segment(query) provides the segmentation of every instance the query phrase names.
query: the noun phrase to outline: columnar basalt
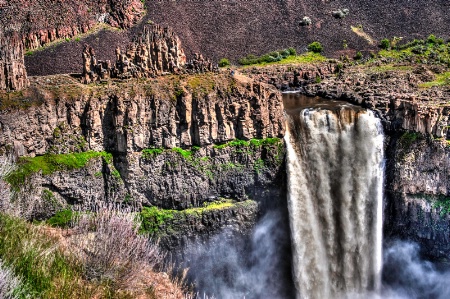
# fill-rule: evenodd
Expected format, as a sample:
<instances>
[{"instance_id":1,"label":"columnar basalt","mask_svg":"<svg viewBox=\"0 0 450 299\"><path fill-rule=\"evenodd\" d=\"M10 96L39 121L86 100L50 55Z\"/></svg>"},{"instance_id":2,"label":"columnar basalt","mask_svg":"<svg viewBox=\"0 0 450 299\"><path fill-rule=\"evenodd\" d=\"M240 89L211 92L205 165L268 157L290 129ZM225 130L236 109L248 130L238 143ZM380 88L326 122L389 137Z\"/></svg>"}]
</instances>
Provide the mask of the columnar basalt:
<instances>
[{"instance_id":1,"label":"columnar basalt","mask_svg":"<svg viewBox=\"0 0 450 299\"><path fill-rule=\"evenodd\" d=\"M119 46L116 50L116 61L113 66L110 61L97 61L93 49L86 45L83 51L83 83L88 83L102 79L115 78L121 79L154 77L166 73L178 73L182 67L186 64L186 58L179 39L169 28L165 28L155 25L145 25L142 33L135 39L135 41L126 47L124 54Z\"/></svg>"},{"instance_id":2,"label":"columnar basalt","mask_svg":"<svg viewBox=\"0 0 450 299\"><path fill-rule=\"evenodd\" d=\"M125 52L118 46L115 51L116 61L113 65L110 60L102 61L96 59L94 49L88 45L85 45L82 56L83 60L82 82L86 84L96 81L112 78L124 79L137 78L148 78L171 73L191 73L217 72L218 68L209 60L204 58L201 54L195 53L193 58L187 61L179 38L168 28L163 28L157 25L145 25L142 33L139 34L132 43L127 46Z\"/></svg>"},{"instance_id":3,"label":"columnar basalt","mask_svg":"<svg viewBox=\"0 0 450 299\"><path fill-rule=\"evenodd\" d=\"M36 49L58 39L66 39L87 32L99 23L106 23L119 28L127 28L136 23L143 15L143 4L140 0L88 1L65 1L61 2L47 1L20 1L10 1L0 8L0 67L0 90L19 90L27 87L27 79L24 58L25 49L30 50Z\"/></svg>"},{"instance_id":4,"label":"columnar basalt","mask_svg":"<svg viewBox=\"0 0 450 299\"><path fill-rule=\"evenodd\" d=\"M28 85L28 81L23 56L24 58L24 48L19 36L17 33L12 33L2 34L1 29L0 30L0 90L18 90L22 89Z\"/></svg>"},{"instance_id":5,"label":"columnar basalt","mask_svg":"<svg viewBox=\"0 0 450 299\"><path fill-rule=\"evenodd\" d=\"M56 98L49 97L39 105L13 111L4 111L1 115L0 147L5 151L13 149L18 156L32 156L48 154L65 154L90 150L112 152L114 157L113 162L96 163L78 172L59 171L48 175L36 173L31 179L38 190L34 194L41 194L41 188L49 188L61 202L89 204L101 201L124 201L128 194L136 203L177 209L200 205L219 196L242 200L249 198L268 199L280 195L283 190L274 186L281 183L283 155L282 141L278 139L284 135L283 106L280 93L268 86L250 81L240 82L226 74L209 74L163 77L137 85L133 82L109 82L112 85L86 86L67 76L59 76L60 89ZM243 140L244 144L225 145L235 139ZM87 180L81 179L83 175L92 179ZM251 144L250 139L260 140Z\"/></svg>"}]
</instances>

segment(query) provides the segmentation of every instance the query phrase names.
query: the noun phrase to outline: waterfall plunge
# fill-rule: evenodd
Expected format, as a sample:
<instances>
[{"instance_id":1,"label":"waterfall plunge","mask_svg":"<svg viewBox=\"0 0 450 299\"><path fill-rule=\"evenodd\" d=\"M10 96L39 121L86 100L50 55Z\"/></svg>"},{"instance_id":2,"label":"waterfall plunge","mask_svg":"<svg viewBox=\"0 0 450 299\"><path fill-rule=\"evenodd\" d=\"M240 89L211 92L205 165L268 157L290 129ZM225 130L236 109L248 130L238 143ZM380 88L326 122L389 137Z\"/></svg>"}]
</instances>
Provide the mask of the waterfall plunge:
<instances>
[{"instance_id":1,"label":"waterfall plunge","mask_svg":"<svg viewBox=\"0 0 450 299\"><path fill-rule=\"evenodd\" d=\"M288 131L285 138L288 152L288 203L293 244L294 279L297 291L297 298L340 298L352 293L379 289L382 261L382 196L383 174L383 137L380 123L370 111L357 110L347 107L340 107L334 110L304 109L299 113L288 116Z\"/></svg>"}]
</instances>

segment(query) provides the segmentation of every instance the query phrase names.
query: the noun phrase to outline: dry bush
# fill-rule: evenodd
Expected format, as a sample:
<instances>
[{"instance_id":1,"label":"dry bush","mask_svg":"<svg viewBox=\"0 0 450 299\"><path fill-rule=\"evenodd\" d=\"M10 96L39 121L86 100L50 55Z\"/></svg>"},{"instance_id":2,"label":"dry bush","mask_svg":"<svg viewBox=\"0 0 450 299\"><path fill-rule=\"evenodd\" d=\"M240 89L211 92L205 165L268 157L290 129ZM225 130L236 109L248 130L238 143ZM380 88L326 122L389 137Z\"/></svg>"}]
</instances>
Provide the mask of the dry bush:
<instances>
[{"instance_id":1,"label":"dry bush","mask_svg":"<svg viewBox=\"0 0 450 299\"><path fill-rule=\"evenodd\" d=\"M15 276L13 272L8 268L4 266L2 261L0 259L0 298L5 299L13 299L18 298L17 294L19 293L19 289L21 286L21 280Z\"/></svg>"},{"instance_id":2,"label":"dry bush","mask_svg":"<svg viewBox=\"0 0 450 299\"><path fill-rule=\"evenodd\" d=\"M73 234L70 240L70 248L72 252L81 262L83 266L85 278L89 280L93 280L111 283L116 288L128 288L136 282L141 275L141 269L146 268L153 268L158 265L163 261L163 255L156 244L154 243L146 236L138 234L139 226L140 221L136 218L136 214L109 207L101 208L98 212L90 214L81 214L74 220L73 229Z\"/></svg>"}]
</instances>

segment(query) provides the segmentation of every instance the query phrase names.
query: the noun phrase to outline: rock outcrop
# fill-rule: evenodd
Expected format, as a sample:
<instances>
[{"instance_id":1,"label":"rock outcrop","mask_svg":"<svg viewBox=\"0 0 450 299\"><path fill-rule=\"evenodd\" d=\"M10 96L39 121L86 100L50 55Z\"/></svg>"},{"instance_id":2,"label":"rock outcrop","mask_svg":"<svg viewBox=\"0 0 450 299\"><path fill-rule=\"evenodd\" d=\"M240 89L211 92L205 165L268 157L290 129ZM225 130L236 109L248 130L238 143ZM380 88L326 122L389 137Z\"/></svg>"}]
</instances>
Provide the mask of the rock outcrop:
<instances>
[{"instance_id":1,"label":"rock outcrop","mask_svg":"<svg viewBox=\"0 0 450 299\"><path fill-rule=\"evenodd\" d=\"M31 180L38 189L34 194L41 194L41 189L46 188L53 192L59 202L89 204L101 200L121 202L128 197L140 204L179 209L201 205L205 202L221 196L241 200L252 198L262 201L278 196L282 191L283 162L284 152L281 138L284 132L283 106L280 94L269 86L251 81L240 82L225 74L202 74L179 77L163 77L137 85L133 82L90 87L80 84L68 76L59 77L57 92L52 85L47 86L57 97L50 96L41 104L26 109L5 111L0 116L0 147L4 150L14 149L18 156L32 156L50 153L56 154L90 150L112 152L113 162L95 163L78 174L60 171L47 175L36 173ZM33 87L40 88L47 97L45 78L35 78L41 83L32 82ZM235 139L248 140L242 144L225 144ZM254 144L248 141L254 137L262 142Z\"/></svg>"},{"instance_id":2,"label":"rock outcrop","mask_svg":"<svg viewBox=\"0 0 450 299\"><path fill-rule=\"evenodd\" d=\"M156 25L146 25L140 35L136 38L134 42L127 46L124 54L119 46L116 50L116 61L113 66L110 61L97 61L93 49L86 45L83 51L83 83L88 83L102 79L117 78L121 79L154 77L166 73L179 73L181 68L186 64L186 58L179 39L169 28L162 28Z\"/></svg>"},{"instance_id":3,"label":"rock outcrop","mask_svg":"<svg viewBox=\"0 0 450 299\"><path fill-rule=\"evenodd\" d=\"M18 33L3 33L0 28L0 90L19 90L28 86L28 81L24 61L24 48Z\"/></svg>"},{"instance_id":4,"label":"rock outcrop","mask_svg":"<svg viewBox=\"0 0 450 299\"><path fill-rule=\"evenodd\" d=\"M25 49L30 50L36 49L58 39L67 39L82 33L86 33L98 23L106 23L119 28L127 28L134 24L143 16L143 4L140 0L88 1L39 1L35 0L31 1L18 0L9 2L0 8L0 67L0 90L20 90L27 86L26 71L24 61L24 55Z\"/></svg>"},{"instance_id":5,"label":"rock outcrop","mask_svg":"<svg viewBox=\"0 0 450 299\"><path fill-rule=\"evenodd\" d=\"M450 246L450 217L449 213L450 199L450 151L448 147L439 143L428 139L424 136L416 133L397 134L389 139L387 149L386 184L385 234L387 238L398 238L415 241L421 245L422 253L430 258L441 261L449 262Z\"/></svg>"}]
</instances>

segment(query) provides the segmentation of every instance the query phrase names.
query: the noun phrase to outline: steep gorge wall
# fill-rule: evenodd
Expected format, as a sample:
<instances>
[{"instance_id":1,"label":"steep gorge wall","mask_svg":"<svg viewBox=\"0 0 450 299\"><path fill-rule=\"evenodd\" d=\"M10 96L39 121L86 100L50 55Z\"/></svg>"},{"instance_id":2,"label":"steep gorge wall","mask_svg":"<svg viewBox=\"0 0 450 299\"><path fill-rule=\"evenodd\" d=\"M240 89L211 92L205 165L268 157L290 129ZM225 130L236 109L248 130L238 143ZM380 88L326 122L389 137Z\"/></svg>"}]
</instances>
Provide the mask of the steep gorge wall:
<instances>
[{"instance_id":1,"label":"steep gorge wall","mask_svg":"<svg viewBox=\"0 0 450 299\"><path fill-rule=\"evenodd\" d=\"M29 156L68 153L91 150L99 152L106 151L112 153L112 160L100 157L94 158L82 168L70 170L60 169L47 174L38 171L29 177L33 191L29 192L34 201L43 205L35 213L38 218L46 217L70 204L76 204L87 207L102 202L131 203L137 206L145 205L171 209L182 209L201 206L205 203L223 197L241 201L250 198L262 202L283 199L284 149L281 138L284 133L283 106L280 94L269 86L251 81L240 82L226 75L190 75L182 79L176 76L164 77L157 80L139 84L120 83L95 87L82 85L67 76L51 79L66 81L66 85L60 85L58 93L51 87L52 92L41 86L40 93L47 98L40 104L28 108L3 110L0 114L0 147L5 151L13 149L17 156ZM236 139L245 140L234 144L226 143ZM207 78L211 80L206 83L198 82ZM52 200L47 200L50 192Z\"/></svg>"},{"instance_id":2,"label":"steep gorge wall","mask_svg":"<svg viewBox=\"0 0 450 299\"><path fill-rule=\"evenodd\" d=\"M265 69L249 69L247 73L257 81L266 82L285 89L296 89L309 96L320 96L325 98L342 100L371 109L380 117L384 126L386 136L385 149L386 153L385 184L385 212L384 233L387 240L398 238L415 241L419 243L424 254L433 259L448 261L450 253L449 239L450 233L450 152L449 141L450 107L448 103L450 92L446 87L418 88L420 83L432 81L436 74L442 72L438 66L384 66L348 67L338 72L335 68L336 64L303 67L276 67Z\"/></svg>"}]
</instances>

